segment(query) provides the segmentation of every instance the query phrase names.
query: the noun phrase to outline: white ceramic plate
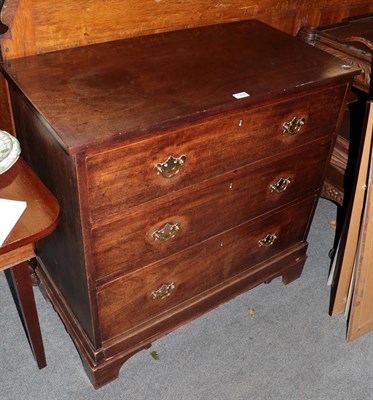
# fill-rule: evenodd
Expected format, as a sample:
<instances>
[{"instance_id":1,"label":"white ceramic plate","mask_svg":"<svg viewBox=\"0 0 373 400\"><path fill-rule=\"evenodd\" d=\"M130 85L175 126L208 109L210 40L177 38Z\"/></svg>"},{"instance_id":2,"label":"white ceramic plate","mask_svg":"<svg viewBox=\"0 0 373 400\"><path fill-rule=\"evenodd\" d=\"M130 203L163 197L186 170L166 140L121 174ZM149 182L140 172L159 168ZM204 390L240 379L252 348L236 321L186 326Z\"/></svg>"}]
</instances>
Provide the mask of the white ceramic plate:
<instances>
[{"instance_id":1,"label":"white ceramic plate","mask_svg":"<svg viewBox=\"0 0 373 400\"><path fill-rule=\"evenodd\" d=\"M14 164L18 159L21 152L20 145L17 139L14 137L8 134L11 140L12 144L11 150L7 157L0 161L0 174L4 173L5 172L13 166ZM5 131L0 131L3 132Z\"/></svg>"},{"instance_id":2,"label":"white ceramic plate","mask_svg":"<svg viewBox=\"0 0 373 400\"><path fill-rule=\"evenodd\" d=\"M13 142L10 134L4 131L0 130L0 162L1 162L8 157L11 151L13 146Z\"/></svg>"}]
</instances>

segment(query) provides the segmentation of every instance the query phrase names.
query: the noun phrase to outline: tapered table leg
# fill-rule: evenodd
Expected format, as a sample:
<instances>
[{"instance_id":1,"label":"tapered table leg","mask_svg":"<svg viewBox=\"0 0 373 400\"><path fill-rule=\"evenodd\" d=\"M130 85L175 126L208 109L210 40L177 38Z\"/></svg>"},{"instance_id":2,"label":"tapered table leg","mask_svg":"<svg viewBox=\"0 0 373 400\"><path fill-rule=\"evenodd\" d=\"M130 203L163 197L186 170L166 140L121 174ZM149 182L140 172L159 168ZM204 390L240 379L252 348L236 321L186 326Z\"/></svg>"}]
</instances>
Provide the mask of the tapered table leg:
<instances>
[{"instance_id":1,"label":"tapered table leg","mask_svg":"<svg viewBox=\"0 0 373 400\"><path fill-rule=\"evenodd\" d=\"M10 269L11 275L14 285L21 315L27 335L39 369L46 367L46 360L37 311L34 296L31 278L29 272L28 264L24 262L14 266Z\"/></svg>"}]
</instances>

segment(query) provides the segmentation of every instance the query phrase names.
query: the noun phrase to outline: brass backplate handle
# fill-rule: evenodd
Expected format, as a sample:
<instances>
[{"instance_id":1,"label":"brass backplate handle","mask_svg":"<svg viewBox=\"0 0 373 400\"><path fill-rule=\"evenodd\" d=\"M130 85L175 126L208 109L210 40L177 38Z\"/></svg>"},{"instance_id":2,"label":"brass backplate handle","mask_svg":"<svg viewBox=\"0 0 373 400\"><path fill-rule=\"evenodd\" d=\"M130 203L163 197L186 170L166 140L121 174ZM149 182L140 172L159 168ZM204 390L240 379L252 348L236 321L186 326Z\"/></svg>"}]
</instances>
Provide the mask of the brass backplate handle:
<instances>
[{"instance_id":1,"label":"brass backplate handle","mask_svg":"<svg viewBox=\"0 0 373 400\"><path fill-rule=\"evenodd\" d=\"M272 245L278 237L276 233L270 233L272 234L268 234L263 238L258 241L258 246L264 248L266 248Z\"/></svg>"},{"instance_id":2,"label":"brass backplate handle","mask_svg":"<svg viewBox=\"0 0 373 400\"><path fill-rule=\"evenodd\" d=\"M280 193L285 191L289 185L291 181L291 177L286 177L288 178L282 177L276 182L272 183L269 187L271 192Z\"/></svg>"},{"instance_id":3,"label":"brass backplate handle","mask_svg":"<svg viewBox=\"0 0 373 400\"><path fill-rule=\"evenodd\" d=\"M181 225L179 222L175 222L177 223L167 223L161 228L155 231L152 235L153 239L158 241L165 242L173 238L177 234L180 229Z\"/></svg>"},{"instance_id":4,"label":"brass backplate handle","mask_svg":"<svg viewBox=\"0 0 373 400\"><path fill-rule=\"evenodd\" d=\"M168 179L172 178L177 175L180 171L186 160L186 155L182 155L179 157L174 157L171 154L165 162L160 162L154 165L154 169L157 173L159 175L161 174L164 178Z\"/></svg>"},{"instance_id":5,"label":"brass backplate handle","mask_svg":"<svg viewBox=\"0 0 373 400\"><path fill-rule=\"evenodd\" d=\"M305 118L300 118L294 117L291 121L283 123L282 125L283 129L283 132L289 134L289 135L293 135L297 134L305 123Z\"/></svg>"},{"instance_id":6,"label":"brass backplate handle","mask_svg":"<svg viewBox=\"0 0 373 400\"><path fill-rule=\"evenodd\" d=\"M158 289L152 292L151 297L153 300L160 299L162 300L163 299L167 298L176 288L175 284L174 283L170 283L168 284L164 284Z\"/></svg>"}]
</instances>

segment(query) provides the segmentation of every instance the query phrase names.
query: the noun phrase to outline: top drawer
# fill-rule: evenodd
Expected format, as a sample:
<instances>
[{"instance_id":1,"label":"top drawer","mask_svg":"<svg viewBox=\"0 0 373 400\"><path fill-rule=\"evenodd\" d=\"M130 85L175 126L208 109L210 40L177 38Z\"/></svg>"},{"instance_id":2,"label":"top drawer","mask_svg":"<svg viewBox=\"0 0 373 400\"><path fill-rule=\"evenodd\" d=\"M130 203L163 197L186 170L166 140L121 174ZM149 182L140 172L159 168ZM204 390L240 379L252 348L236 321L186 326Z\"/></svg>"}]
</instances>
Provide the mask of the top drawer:
<instances>
[{"instance_id":1,"label":"top drawer","mask_svg":"<svg viewBox=\"0 0 373 400\"><path fill-rule=\"evenodd\" d=\"M106 220L137 204L145 202L168 193L250 163L265 157L271 156L334 132L345 89L345 85L261 107L255 107L209 119L205 122L167 133L160 134L148 140L87 156L89 207L93 224ZM302 121L297 127L295 123L288 125L288 132L282 126L295 118ZM169 156L175 157L178 161L170 161Z\"/></svg>"}]
</instances>

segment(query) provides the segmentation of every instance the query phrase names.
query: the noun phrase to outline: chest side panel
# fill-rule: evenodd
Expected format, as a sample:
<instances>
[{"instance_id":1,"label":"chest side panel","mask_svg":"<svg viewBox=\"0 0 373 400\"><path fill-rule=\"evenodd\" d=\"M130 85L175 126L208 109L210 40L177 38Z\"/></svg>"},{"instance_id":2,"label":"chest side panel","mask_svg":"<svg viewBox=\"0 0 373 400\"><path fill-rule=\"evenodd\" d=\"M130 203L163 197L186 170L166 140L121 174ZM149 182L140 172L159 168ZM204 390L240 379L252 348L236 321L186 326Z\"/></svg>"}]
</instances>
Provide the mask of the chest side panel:
<instances>
[{"instance_id":1,"label":"chest side panel","mask_svg":"<svg viewBox=\"0 0 373 400\"><path fill-rule=\"evenodd\" d=\"M74 159L66 154L53 138L48 128L36 115L16 92L12 90L12 99L17 135L21 145L22 155L26 161L33 169L43 182L56 197L61 207L59 223L56 230L48 237L37 244L37 254L54 286L60 292L75 316L83 327L90 340L94 342L94 338L87 282L87 276L83 242L78 189L76 179L76 173Z\"/></svg>"}]
</instances>

